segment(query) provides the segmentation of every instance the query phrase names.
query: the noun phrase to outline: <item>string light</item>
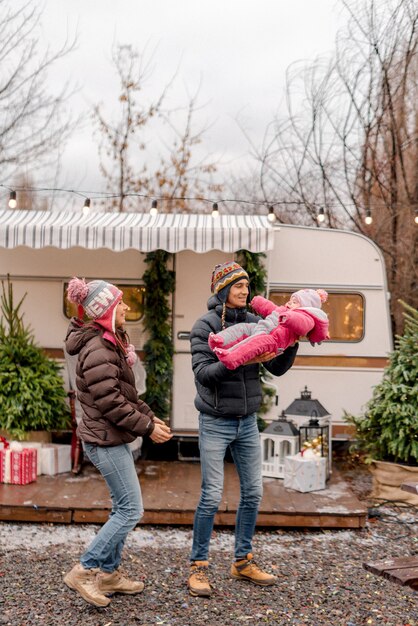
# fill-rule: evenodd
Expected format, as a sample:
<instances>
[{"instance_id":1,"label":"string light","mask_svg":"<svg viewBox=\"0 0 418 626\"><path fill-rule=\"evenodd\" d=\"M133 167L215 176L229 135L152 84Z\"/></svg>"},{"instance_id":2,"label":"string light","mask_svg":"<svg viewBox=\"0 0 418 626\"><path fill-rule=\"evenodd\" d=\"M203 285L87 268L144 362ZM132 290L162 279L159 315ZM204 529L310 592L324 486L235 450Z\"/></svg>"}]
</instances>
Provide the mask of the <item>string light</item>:
<instances>
[{"instance_id":1,"label":"string light","mask_svg":"<svg viewBox=\"0 0 418 626\"><path fill-rule=\"evenodd\" d=\"M368 225L371 225L373 221L373 220L370 209L369 207L368 209L366 209L365 223Z\"/></svg>"},{"instance_id":2,"label":"string light","mask_svg":"<svg viewBox=\"0 0 418 626\"><path fill-rule=\"evenodd\" d=\"M9 208L14 209L16 208L17 204L16 195L16 191L10 191L10 196L8 204Z\"/></svg>"},{"instance_id":3,"label":"string light","mask_svg":"<svg viewBox=\"0 0 418 626\"><path fill-rule=\"evenodd\" d=\"M218 205L217 203L213 203L212 208L212 216L213 218L217 218L219 216L219 212Z\"/></svg>"},{"instance_id":4,"label":"string light","mask_svg":"<svg viewBox=\"0 0 418 626\"><path fill-rule=\"evenodd\" d=\"M51 192L55 194L60 193L72 194L81 196L90 201L91 196L95 200L109 201L121 197L119 194L109 193L103 191L89 190L78 190L55 187L28 187L24 186L18 188L17 191L37 193ZM302 200L274 200L274 205L269 205L268 220L277 220L277 218L274 213L274 206L280 206L289 207L291 206L302 207L306 206L306 202ZM265 200L249 200L241 198L222 198L220 202L235 204L248 205L255 208L265 206ZM201 196L198 197L172 196L169 201L184 201L208 203L213 201ZM0 188L6 188L10 194L8 207L12 209L17 207L16 192L10 186L4 183L0 183ZM133 192L124 193L124 198L134 198L151 199L150 195ZM325 222L325 212L323 207L320 207L316 217L318 223ZM155 216L158 212L157 207L157 200L153 200L150 214ZM212 206L212 213L215 218L219 213L218 206L215 202ZM414 222L418 225L418 208L415 212ZM373 206L377 210L381 205L382 209L388 209L385 204ZM354 207L358 206L353 203L346 204ZM162 195L159 199L164 202L165 198ZM331 208L336 205L328 203ZM85 202L83 209L88 208ZM311 206L315 207L315 203ZM367 217L366 212L365 221Z\"/></svg>"},{"instance_id":5,"label":"string light","mask_svg":"<svg viewBox=\"0 0 418 626\"><path fill-rule=\"evenodd\" d=\"M150 211L150 215L153 216L157 215L158 211L157 204L157 200L153 200L152 203Z\"/></svg>"}]
</instances>

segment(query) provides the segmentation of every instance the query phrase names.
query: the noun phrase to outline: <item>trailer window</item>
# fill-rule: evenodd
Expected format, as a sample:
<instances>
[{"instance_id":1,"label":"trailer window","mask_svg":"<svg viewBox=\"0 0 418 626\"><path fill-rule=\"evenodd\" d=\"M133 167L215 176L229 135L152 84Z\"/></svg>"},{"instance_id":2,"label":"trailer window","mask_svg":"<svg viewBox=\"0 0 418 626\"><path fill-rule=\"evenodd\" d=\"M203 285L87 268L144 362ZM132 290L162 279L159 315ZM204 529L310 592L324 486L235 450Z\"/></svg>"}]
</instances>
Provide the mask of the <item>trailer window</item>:
<instances>
[{"instance_id":1,"label":"trailer window","mask_svg":"<svg viewBox=\"0 0 418 626\"><path fill-rule=\"evenodd\" d=\"M145 286L135 285L128 285L119 284L115 285L123 292L123 299L130 309L126 314L126 322L138 322L143 316L144 310L145 290ZM77 316L77 305L74 304L68 301L66 294L68 283L64 283L63 292L63 311L65 316L69 319L73 316Z\"/></svg>"},{"instance_id":2,"label":"trailer window","mask_svg":"<svg viewBox=\"0 0 418 626\"><path fill-rule=\"evenodd\" d=\"M329 332L331 341L359 342L363 337L364 333L364 300L362 295L358 293L328 293L328 300L322 307L329 317ZM277 305L284 305L289 299L292 292L288 291L270 290L269 299Z\"/></svg>"}]
</instances>

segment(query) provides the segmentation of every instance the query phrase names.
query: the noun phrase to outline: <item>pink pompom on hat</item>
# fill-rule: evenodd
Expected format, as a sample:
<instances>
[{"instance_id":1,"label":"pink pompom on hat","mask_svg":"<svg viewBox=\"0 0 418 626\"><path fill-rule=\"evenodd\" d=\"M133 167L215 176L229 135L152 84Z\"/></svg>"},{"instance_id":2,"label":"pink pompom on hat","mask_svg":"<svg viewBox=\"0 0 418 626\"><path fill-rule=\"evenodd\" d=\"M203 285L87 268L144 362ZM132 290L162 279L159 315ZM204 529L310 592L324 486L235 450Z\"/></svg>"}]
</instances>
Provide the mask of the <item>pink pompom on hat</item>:
<instances>
[{"instance_id":1,"label":"pink pompom on hat","mask_svg":"<svg viewBox=\"0 0 418 626\"><path fill-rule=\"evenodd\" d=\"M115 327L116 305L123 299L123 292L114 285L101 280L94 280L87 283L85 280L75 277L70 280L67 291L68 300L79 305L79 317L82 317L83 309L87 316L94 320L107 330L113 333L116 331Z\"/></svg>"},{"instance_id":2,"label":"pink pompom on hat","mask_svg":"<svg viewBox=\"0 0 418 626\"><path fill-rule=\"evenodd\" d=\"M323 303L327 301L328 297L328 294L325 290L321 289L316 290L312 289L302 289L298 291L291 294L298 299L301 307L312 307L321 308Z\"/></svg>"}]
</instances>

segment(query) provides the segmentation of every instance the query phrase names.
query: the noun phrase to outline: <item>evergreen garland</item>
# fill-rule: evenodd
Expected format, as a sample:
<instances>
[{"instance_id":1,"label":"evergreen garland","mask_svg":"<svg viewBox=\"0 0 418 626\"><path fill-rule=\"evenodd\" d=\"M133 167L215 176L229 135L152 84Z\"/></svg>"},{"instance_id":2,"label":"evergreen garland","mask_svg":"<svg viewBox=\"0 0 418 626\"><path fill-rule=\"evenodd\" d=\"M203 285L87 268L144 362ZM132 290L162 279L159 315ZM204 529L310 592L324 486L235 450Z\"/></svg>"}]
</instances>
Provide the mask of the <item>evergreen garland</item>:
<instances>
[{"instance_id":1,"label":"evergreen garland","mask_svg":"<svg viewBox=\"0 0 418 626\"><path fill-rule=\"evenodd\" d=\"M250 280L251 297L258 295L266 296L267 271L263 261L266 257L266 253L255 253L245 250L241 250L237 252L237 261L246 271Z\"/></svg>"},{"instance_id":2,"label":"evergreen garland","mask_svg":"<svg viewBox=\"0 0 418 626\"><path fill-rule=\"evenodd\" d=\"M159 419L167 419L170 413L171 399L171 390L173 374L173 344L171 320L171 308L169 304L169 295L174 292L175 282L174 272L167 269L167 264L171 256L167 251L158 250L146 254L145 261L148 267L143 276L146 292L144 312L144 327L148 334L148 339L144 345L145 359L145 366L147 374L147 388L143 398Z\"/></svg>"},{"instance_id":3,"label":"evergreen garland","mask_svg":"<svg viewBox=\"0 0 418 626\"><path fill-rule=\"evenodd\" d=\"M60 373L61 368L57 362L49 358L41 348L36 345L32 332L29 327L25 327L20 310L26 294L15 307L13 295L13 287L8 277L7 289L2 281L0 336L0 428L6 431L16 438L24 438L27 432L31 431L63 429L70 426L70 416L63 379Z\"/></svg>"},{"instance_id":4,"label":"evergreen garland","mask_svg":"<svg viewBox=\"0 0 418 626\"><path fill-rule=\"evenodd\" d=\"M346 415L347 421L356 427L357 446L367 454L367 461L378 460L398 462L418 466L418 310L399 300L404 309L405 327L403 336L396 336L394 349L389 358L389 365L385 368L382 380L374 389L373 395L366 407L365 416Z\"/></svg>"},{"instance_id":5,"label":"evergreen garland","mask_svg":"<svg viewBox=\"0 0 418 626\"><path fill-rule=\"evenodd\" d=\"M255 253L245 250L241 250L237 252L237 261L246 271L249 277L251 294L251 298L257 295L266 295L267 279L267 271L263 261L267 255L263 253ZM270 385L263 382L273 378L271 374L262 365L260 368L260 374L262 386L262 402L258 412L257 421L260 432L265 429L267 424L261 416L266 414L272 406L276 394L274 389Z\"/></svg>"}]
</instances>

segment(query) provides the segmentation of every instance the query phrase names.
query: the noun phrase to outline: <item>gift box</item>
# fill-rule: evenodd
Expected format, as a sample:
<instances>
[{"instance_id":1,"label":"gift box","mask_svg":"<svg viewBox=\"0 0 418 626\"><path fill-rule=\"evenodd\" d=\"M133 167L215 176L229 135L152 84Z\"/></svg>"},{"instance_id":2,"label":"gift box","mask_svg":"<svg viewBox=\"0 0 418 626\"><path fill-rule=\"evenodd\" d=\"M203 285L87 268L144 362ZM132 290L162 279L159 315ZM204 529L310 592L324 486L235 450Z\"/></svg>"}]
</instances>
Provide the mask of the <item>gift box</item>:
<instances>
[{"instance_id":1,"label":"gift box","mask_svg":"<svg viewBox=\"0 0 418 626\"><path fill-rule=\"evenodd\" d=\"M42 472L42 458L41 449L44 444L40 442L24 441L22 445L26 448L31 449L36 449L37 451L37 475L40 475Z\"/></svg>"},{"instance_id":2,"label":"gift box","mask_svg":"<svg viewBox=\"0 0 418 626\"><path fill-rule=\"evenodd\" d=\"M307 492L325 489L326 485L326 458L318 456L307 458L299 454L285 457L284 466L284 487L292 489L301 492Z\"/></svg>"},{"instance_id":3,"label":"gift box","mask_svg":"<svg viewBox=\"0 0 418 626\"><path fill-rule=\"evenodd\" d=\"M4 449L0 449L0 483L4 483L5 481L5 451Z\"/></svg>"},{"instance_id":4,"label":"gift box","mask_svg":"<svg viewBox=\"0 0 418 626\"><path fill-rule=\"evenodd\" d=\"M71 471L72 464L71 463L71 445L57 444L43 444L41 450L41 470L42 474L53 475Z\"/></svg>"},{"instance_id":5,"label":"gift box","mask_svg":"<svg viewBox=\"0 0 418 626\"><path fill-rule=\"evenodd\" d=\"M0 482L18 485L24 485L36 481L37 475L37 450L33 448L25 448L11 445L9 448L0 450Z\"/></svg>"}]
</instances>

